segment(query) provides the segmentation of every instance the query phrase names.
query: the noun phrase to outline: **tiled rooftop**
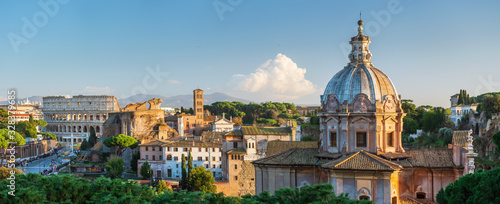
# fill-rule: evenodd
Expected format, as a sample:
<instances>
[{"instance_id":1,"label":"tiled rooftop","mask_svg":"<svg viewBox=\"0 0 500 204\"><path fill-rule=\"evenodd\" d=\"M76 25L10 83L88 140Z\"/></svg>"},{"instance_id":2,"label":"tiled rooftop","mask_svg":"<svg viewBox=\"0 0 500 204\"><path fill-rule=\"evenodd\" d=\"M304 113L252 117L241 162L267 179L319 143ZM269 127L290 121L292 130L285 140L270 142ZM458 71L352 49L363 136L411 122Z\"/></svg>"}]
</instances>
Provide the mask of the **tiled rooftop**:
<instances>
[{"instance_id":1,"label":"tiled rooftop","mask_svg":"<svg viewBox=\"0 0 500 204\"><path fill-rule=\"evenodd\" d=\"M268 144L267 149L266 156L270 156L279 153L283 152L289 149L296 148L318 148L318 145L316 141L270 141Z\"/></svg>"},{"instance_id":2,"label":"tiled rooftop","mask_svg":"<svg viewBox=\"0 0 500 204\"><path fill-rule=\"evenodd\" d=\"M402 169L403 168L399 165L362 150L356 153L355 153L350 156L346 157L342 157L336 160L326 163L321 166L324 168L334 169L353 170L381 170L390 171Z\"/></svg>"},{"instance_id":3,"label":"tiled rooftop","mask_svg":"<svg viewBox=\"0 0 500 204\"><path fill-rule=\"evenodd\" d=\"M316 165L319 159L313 156L318 152L318 148L293 148L280 153L279 153L256 160L251 163L256 164L260 164L281 165Z\"/></svg>"}]
</instances>

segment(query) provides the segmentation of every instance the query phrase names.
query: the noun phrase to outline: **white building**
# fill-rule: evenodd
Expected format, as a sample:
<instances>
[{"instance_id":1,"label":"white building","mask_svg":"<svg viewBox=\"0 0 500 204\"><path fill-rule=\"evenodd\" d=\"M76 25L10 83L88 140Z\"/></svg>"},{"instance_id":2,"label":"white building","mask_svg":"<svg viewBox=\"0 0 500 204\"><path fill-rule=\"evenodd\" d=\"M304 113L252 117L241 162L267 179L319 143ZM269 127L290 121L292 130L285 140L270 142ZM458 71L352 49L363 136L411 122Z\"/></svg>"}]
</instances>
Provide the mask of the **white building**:
<instances>
[{"instance_id":1,"label":"white building","mask_svg":"<svg viewBox=\"0 0 500 204\"><path fill-rule=\"evenodd\" d=\"M472 111L476 112L478 104L479 103L475 103L468 105L464 105L462 104L458 105L457 103L459 94L454 94L456 95L451 96L450 102L451 100L451 106L450 108L451 112L449 117L455 124L456 127L462 118L462 117L466 115L469 115L470 111Z\"/></svg>"},{"instance_id":2,"label":"white building","mask_svg":"<svg viewBox=\"0 0 500 204\"><path fill-rule=\"evenodd\" d=\"M140 145L140 159L138 162L138 172L143 164L146 160L150 164L153 171L153 177L160 179L172 179L176 180L181 179L181 173L182 166L181 162L183 154L187 158L190 150L193 160L193 167L202 166L211 171L215 179L218 179L222 177L222 145L221 141L183 140L174 141L158 140L143 144Z\"/></svg>"},{"instance_id":3,"label":"white building","mask_svg":"<svg viewBox=\"0 0 500 204\"><path fill-rule=\"evenodd\" d=\"M229 132L233 130L234 128L234 122L233 124L232 120L228 120L223 116L223 117L219 119L218 120L217 115L214 122L212 123L211 124L211 130L215 132Z\"/></svg>"}]
</instances>

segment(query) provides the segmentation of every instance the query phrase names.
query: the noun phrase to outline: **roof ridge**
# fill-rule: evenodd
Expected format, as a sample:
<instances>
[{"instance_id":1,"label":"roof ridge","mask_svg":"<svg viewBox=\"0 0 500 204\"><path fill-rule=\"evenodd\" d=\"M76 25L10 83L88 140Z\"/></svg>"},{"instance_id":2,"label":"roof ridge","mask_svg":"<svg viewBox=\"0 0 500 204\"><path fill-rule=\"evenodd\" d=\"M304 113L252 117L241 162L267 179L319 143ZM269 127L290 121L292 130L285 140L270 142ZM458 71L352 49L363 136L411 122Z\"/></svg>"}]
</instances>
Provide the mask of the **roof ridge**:
<instances>
[{"instance_id":1,"label":"roof ridge","mask_svg":"<svg viewBox=\"0 0 500 204\"><path fill-rule=\"evenodd\" d=\"M369 154L370 153L365 153L365 155L371 158L384 165L388 166L393 169L395 169L390 166L390 165L394 165L400 167L398 168L402 168L402 166L400 166L400 165L389 161L381 158L375 155Z\"/></svg>"},{"instance_id":2,"label":"roof ridge","mask_svg":"<svg viewBox=\"0 0 500 204\"><path fill-rule=\"evenodd\" d=\"M359 151L345 159L341 162L340 162L337 164L333 166L336 167L344 163L358 154L362 151L364 151L362 150L360 151Z\"/></svg>"}]
</instances>

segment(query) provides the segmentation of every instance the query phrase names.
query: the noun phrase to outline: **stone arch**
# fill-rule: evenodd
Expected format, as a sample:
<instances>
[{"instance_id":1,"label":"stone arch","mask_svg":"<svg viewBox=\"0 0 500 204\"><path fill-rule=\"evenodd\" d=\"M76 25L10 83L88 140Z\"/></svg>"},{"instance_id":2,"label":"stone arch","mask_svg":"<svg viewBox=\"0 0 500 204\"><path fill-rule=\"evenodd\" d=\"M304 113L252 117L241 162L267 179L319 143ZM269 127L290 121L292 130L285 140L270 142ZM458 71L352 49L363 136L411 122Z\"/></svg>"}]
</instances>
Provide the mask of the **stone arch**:
<instances>
[{"instance_id":1,"label":"stone arch","mask_svg":"<svg viewBox=\"0 0 500 204\"><path fill-rule=\"evenodd\" d=\"M82 132L82 126L78 126L78 132Z\"/></svg>"},{"instance_id":2,"label":"stone arch","mask_svg":"<svg viewBox=\"0 0 500 204\"><path fill-rule=\"evenodd\" d=\"M97 125L95 129L96 133L100 133L100 127L98 126Z\"/></svg>"},{"instance_id":3,"label":"stone arch","mask_svg":"<svg viewBox=\"0 0 500 204\"><path fill-rule=\"evenodd\" d=\"M93 121L94 119L94 115L93 114L89 114L90 121Z\"/></svg>"},{"instance_id":4,"label":"stone arch","mask_svg":"<svg viewBox=\"0 0 500 204\"><path fill-rule=\"evenodd\" d=\"M357 193L358 200L372 200L372 196L369 190L365 187L364 187L360 189L359 189Z\"/></svg>"},{"instance_id":5,"label":"stone arch","mask_svg":"<svg viewBox=\"0 0 500 204\"><path fill-rule=\"evenodd\" d=\"M99 121L100 119L100 115L98 114L94 115L96 116L96 120Z\"/></svg>"},{"instance_id":6,"label":"stone arch","mask_svg":"<svg viewBox=\"0 0 500 204\"><path fill-rule=\"evenodd\" d=\"M76 126L73 126L73 131L71 132L76 132Z\"/></svg>"},{"instance_id":7,"label":"stone arch","mask_svg":"<svg viewBox=\"0 0 500 204\"><path fill-rule=\"evenodd\" d=\"M72 120L75 121L77 120L77 118L76 114L72 114Z\"/></svg>"},{"instance_id":8,"label":"stone arch","mask_svg":"<svg viewBox=\"0 0 500 204\"><path fill-rule=\"evenodd\" d=\"M87 121L87 114L84 114L83 116L83 120L86 121Z\"/></svg>"},{"instance_id":9,"label":"stone arch","mask_svg":"<svg viewBox=\"0 0 500 204\"><path fill-rule=\"evenodd\" d=\"M107 117L106 114L103 114L102 116L102 120L105 121Z\"/></svg>"},{"instance_id":10,"label":"stone arch","mask_svg":"<svg viewBox=\"0 0 500 204\"><path fill-rule=\"evenodd\" d=\"M81 121L82 119L82 115L80 114L78 114L78 121Z\"/></svg>"},{"instance_id":11,"label":"stone arch","mask_svg":"<svg viewBox=\"0 0 500 204\"><path fill-rule=\"evenodd\" d=\"M88 132L87 126L84 126L83 128L83 132L86 132L84 133Z\"/></svg>"}]
</instances>

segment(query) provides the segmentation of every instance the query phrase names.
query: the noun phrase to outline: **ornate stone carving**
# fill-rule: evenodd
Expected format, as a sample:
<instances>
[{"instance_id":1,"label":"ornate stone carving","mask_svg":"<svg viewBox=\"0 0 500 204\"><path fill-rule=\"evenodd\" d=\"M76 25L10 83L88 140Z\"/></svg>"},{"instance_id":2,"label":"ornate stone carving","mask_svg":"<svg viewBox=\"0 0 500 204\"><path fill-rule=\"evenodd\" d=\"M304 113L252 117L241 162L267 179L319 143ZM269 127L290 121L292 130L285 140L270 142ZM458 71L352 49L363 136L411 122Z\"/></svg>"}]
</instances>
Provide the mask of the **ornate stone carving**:
<instances>
[{"instance_id":1,"label":"ornate stone carving","mask_svg":"<svg viewBox=\"0 0 500 204\"><path fill-rule=\"evenodd\" d=\"M323 108L325 112L337 112L340 105L340 104L337 98L334 94L329 94L328 97L327 101Z\"/></svg>"},{"instance_id":2,"label":"ornate stone carving","mask_svg":"<svg viewBox=\"0 0 500 204\"><path fill-rule=\"evenodd\" d=\"M389 96L386 96L384 104L384 112L395 112L396 110L396 102L394 101L394 97L391 95L387 95Z\"/></svg>"},{"instance_id":3,"label":"ornate stone carving","mask_svg":"<svg viewBox=\"0 0 500 204\"><path fill-rule=\"evenodd\" d=\"M356 95L353 105L354 112L367 112L369 108L370 102L366 95L362 94L357 94L359 95Z\"/></svg>"}]
</instances>

